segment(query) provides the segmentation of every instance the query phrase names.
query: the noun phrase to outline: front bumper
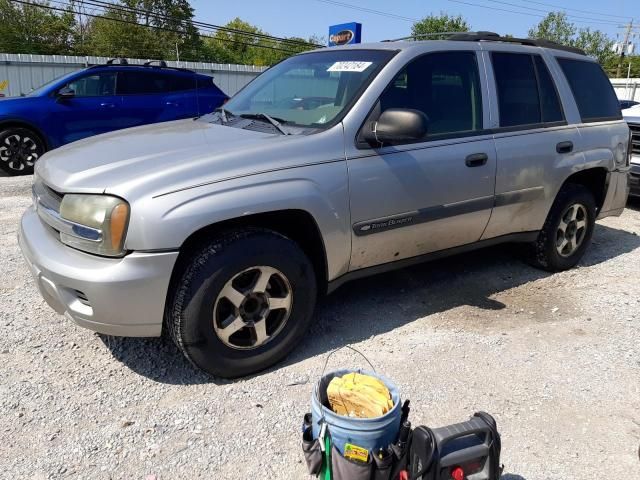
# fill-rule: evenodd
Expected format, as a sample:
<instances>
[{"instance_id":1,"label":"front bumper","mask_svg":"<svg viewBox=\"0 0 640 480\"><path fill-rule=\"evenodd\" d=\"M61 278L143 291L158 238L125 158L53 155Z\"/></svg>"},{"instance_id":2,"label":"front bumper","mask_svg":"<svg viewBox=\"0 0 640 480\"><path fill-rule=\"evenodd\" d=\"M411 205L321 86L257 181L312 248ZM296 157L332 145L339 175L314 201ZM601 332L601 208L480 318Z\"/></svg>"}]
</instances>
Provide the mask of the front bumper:
<instances>
[{"instance_id":1,"label":"front bumper","mask_svg":"<svg viewBox=\"0 0 640 480\"><path fill-rule=\"evenodd\" d=\"M630 191L629 195L635 197L640 197L640 156L633 155L632 162L630 166L629 177L629 183Z\"/></svg>"},{"instance_id":2,"label":"front bumper","mask_svg":"<svg viewBox=\"0 0 640 480\"><path fill-rule=\"evenodd\" d=\"M157 336L161 334L167 289L178 252L147 253L132 253L122 258L104 258L80 252L62 244L51 229L43 224L31 206L22 217L18 239L20 247L35 279L38 289L48 304L57 312L65 315L81 326L100 333L109 335L138 337Z\"/></svg>"}]
</instances>

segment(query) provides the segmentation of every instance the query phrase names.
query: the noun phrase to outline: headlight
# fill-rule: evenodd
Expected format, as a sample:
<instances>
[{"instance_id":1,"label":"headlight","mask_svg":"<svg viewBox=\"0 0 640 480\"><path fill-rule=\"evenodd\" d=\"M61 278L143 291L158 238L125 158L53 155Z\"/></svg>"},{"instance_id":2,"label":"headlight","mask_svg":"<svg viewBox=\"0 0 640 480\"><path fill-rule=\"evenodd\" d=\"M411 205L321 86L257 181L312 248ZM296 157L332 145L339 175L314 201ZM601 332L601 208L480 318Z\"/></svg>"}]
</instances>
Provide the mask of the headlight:
<instances>
[{"instance_id":1,"label":"headlight","mask_svg":"<svg viewBox=\"0 0 640 480\"><path fill-rule=\"evenodd\" d=\"M129 216L129 204L120 198L104 195L65 194L60 205L60 217L71 225L71 232L60 232L60 240L64 243L75 248L91 253L107 256L122 256Z\"/></svg>"}]
</instances>

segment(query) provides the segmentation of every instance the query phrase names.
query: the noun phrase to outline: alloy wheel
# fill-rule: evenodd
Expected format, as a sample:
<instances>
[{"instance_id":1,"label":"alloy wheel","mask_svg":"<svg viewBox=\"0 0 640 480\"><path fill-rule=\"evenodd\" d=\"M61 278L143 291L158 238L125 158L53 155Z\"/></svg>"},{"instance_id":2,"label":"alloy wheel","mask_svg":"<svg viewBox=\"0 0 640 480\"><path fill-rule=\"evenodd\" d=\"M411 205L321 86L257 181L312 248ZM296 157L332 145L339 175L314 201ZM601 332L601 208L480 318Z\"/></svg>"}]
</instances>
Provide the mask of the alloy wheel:
<instances>
[{"instance_id":1,"label":"alloy wheel","mask_svg":"<svg viewBox=\"0 0 640 480\"><path fill-rule=\"evenodd\" d=\"M0 161L7 163L8 167L12 170L19 172L28 168L32 168L39 157L41 152L37 142L31 137L27 135L21 135L16 133L7 136L0 146Z\"/></svg>"},{"instance_id":2,"label":"alloy wheel","mask_svg":"<svg viewBox=\"0 0 640 480\"><path fill-rule=\"evenodd\" d=\"M293 294L291 286L285 275L275 268L266 266L255 266L238 273L227 282L220 292L214 305L213 314L213 324L214 330L219 339L227 346L236 349L247 350L257 348L269 342L282 331L289 318L292 307Z\"/></svg>"},{"instance_id":3,"label":"alloy wheel","mask_svg":"<svg viewBox=\"0 0 640 480\"><path fill-rule=\"evenodd\" d=\"M568 257L575 253L581 245L585 237L587 230L588 213L586 207L578 202L569 206L565 211L560 220L556 234L556 249L560 256L564 257Z\"/></svg>"}]
</instances>

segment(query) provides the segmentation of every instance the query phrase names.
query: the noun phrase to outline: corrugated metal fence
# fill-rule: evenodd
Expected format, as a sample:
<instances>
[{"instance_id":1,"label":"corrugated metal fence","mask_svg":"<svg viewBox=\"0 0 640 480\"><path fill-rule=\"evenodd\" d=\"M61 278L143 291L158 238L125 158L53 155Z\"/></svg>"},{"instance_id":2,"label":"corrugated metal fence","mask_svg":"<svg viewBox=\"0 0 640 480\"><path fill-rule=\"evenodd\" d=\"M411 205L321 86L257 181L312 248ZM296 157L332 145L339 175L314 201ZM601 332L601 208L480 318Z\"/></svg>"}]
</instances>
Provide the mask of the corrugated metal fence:
<instances>
[{"instance_id":1,"label":"corrugated metal fence","mask_svg":"<svg viewBox=\"0 0 640 480\"><path fill-rule=\"evenodd\" d=\"M62 75L88 66L107 63L108 58L101 57L18 54L8 54L0 53L0 92L7 96L17 96L28 93L32 90ZM167 61L168 66L187 68L206 75L213 76L216 84L229 96L234 94L266 68L264 67L242 65L195 62L183 62ZM141 59L127 59L130 64L142 64L147 60Z\"/></svg>"},{"instance_id":2,"label":"corrugated metal fence","mask_svg":"<svg viewBox=\"0 0 640 480\"><path fill-rule=\"evenodd\" d=\"M612 84L614 88L619 99L640 101L640 78L631 78L629 79L611 79Z\"/></svg>"},{"instance_id":3,"label":"corrugated metal fence","mask_svg":"<svg viewBox=\"0 0 640 480\"><path fill-rule=\"evenodd\" d=\"M49 55L10 54L0 53L0 92L7 96L18 96L23 93L27 93L53 79L62 75L88 66L105 63L108 59L104 57L65 56ZM265 67L197 62L182 62L168 61L169 66L177 66L190 69L203 74L213 76L216 84L228 95L233 95L265 69ZM630 79L611 79L618 98L640 101L640 77ZM127 59L130 64L142 64L147 60L141 59Z\"/></svg>"}]
</instances>

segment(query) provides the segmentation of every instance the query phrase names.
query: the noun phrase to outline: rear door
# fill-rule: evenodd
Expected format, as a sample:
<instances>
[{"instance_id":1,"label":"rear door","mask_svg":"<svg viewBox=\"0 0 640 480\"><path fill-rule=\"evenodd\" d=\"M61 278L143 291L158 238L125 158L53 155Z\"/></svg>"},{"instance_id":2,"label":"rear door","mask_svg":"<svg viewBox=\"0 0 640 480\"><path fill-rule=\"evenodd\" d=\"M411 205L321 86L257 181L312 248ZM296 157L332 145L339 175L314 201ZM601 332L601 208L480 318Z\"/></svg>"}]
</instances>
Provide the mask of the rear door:
<instances>
[{"instance_id":1,"label":"rear door","mask_svg":"<svg viewBox=\"0 0 640 480\"><path fill-rule=\"evenodd\" d=\"M197 100L180 88L186 87L186 82L170 73L150 68L146 71L141 69L120 71L118 79L118 93L122 95L122 112L121 121L124 128L185 118L196 115L192 112L197 111Z\"/></svg>"},{"instance_id":2,"label":"rear door","mask_svg":"<svg viewBox=\"0 0 640 480\"><path fill-rule=\"evenodd\" d=\"M480 239L490 217L494 199L496 156L491 132L484 130L486 95L481 78L478 52L469 50L429 53L413 60L398 73L380 97L378 104L365 124L365 128L385 110L392 108L416 109L425 113L429 120L427 137L415 143L373 146L359 143L347 150L353 232L351 270L358 269L413 257L439 250L472 243Z\"/></svg>"},{"instance_id":3,"label":"rear door","mask_svg":"<svg viewBox=\"0 0 640 480\"><path fill-rule=\"evenodd\" d=\"M495 208L482 239L486 239L513 233L533 232L541 229L562 181L570 175L575 166L584 163L583 145L576 125L569 125L565 113L568 107L561 102L557 87L546 58L536 52L521 49L517 52L508 50L484 52L491 64L487 71L493 85L496 111L494 116L499 121L494 133L497 152L497 167Z\"/></svg>"},{"instance_id":4,"label":"rear door","mask_svg":"<svg viewBox=\"0 0 640 480\"><path fill-rule=\"evenodd\" d=\"M75 96L68 98L56 98L51 100L51 105L47 113L47 121L57 133L57 137L61 139L61 144L67 143L120 128L118 118L121 113L121 97L116 94L116 71L93 72L88 71L86 75L76 78L63 87L73 91Z\"/></svg>"}]
</instances>

